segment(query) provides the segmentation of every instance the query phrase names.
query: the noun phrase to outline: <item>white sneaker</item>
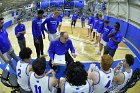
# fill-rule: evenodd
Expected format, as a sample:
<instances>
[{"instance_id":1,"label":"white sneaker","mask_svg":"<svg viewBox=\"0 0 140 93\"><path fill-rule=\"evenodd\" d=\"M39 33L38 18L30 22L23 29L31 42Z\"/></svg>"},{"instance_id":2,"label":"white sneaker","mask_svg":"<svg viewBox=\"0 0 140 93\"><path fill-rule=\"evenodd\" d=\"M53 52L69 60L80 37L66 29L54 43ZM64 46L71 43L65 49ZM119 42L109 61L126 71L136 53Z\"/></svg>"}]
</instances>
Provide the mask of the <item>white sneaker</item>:
<instances>
[{"instance_id":1,"label":"white sneaker","mask_svg":"<svg viewBox=\"0 0 140 93\"><path fill-rule=\"evenodd\" d=\"M96 51L96 55L101 55L101 53L98 49L98 51Z\"/></svg>"}]
</instances>

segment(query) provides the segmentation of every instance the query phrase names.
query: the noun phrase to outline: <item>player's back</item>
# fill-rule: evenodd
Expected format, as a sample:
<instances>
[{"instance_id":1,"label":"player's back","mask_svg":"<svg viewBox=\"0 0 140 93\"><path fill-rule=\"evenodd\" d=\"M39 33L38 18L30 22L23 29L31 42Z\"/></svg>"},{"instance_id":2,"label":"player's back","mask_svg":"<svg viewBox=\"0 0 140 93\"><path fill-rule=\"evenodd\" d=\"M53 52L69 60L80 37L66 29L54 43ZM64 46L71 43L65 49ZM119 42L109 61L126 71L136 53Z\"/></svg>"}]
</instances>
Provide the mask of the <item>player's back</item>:
<instances>
[{"instance_id":1,"label":"player's back","mask_svg":"<svg viewBox=\"0 0 140 93\"><path fill-rule=\"evenodd\" d=\"M110 86L112 82L114 76L114 72L111 68L109 72L105 72L101 70L99 70L99 80L97 84L93 85L94 89L94 92L92 93L102 93L106 92L106 91Z\"/></svg>"},{"instance_id":2,"label":"player's back","mask_svg":"<svg viewBox=\"0 0 140 93\"><path fill-rule=\"evenodd\" d=\"M30 81L30 85L33 93L52 93L51 91L50 84L50 80L49 82L50 79L51 78L45 75L43 76L38 76L38 78L34 72L32 72L30 76L30 80L28 81Z\"/></svg>"},{"instance_id":3,"label":"player's back","mask_svg":"<svg viewBox=\"0 0 140 93\"><path fill-rule=\"evenodd\" d=\"M64 92L62 93L89 93L90 91L90 85L88 81L86 81L86 85L78 86L73 86L67 82L64 83Z\"/></svg>"},{"instance_id":4,"label":"player's back","mask_svg":"<svg viewBox=\"0 0 140 93\"><path fill-rule=\"evenodd\" d=\"M19 60L16 67L16 71L18 80L17 79L19 86L20 84L21 88L27 91L30 91L30 87L28 83L29 77L28 72L29 74L29 63L25 63L20 60L20 62Z\"/></svg>"}]
</instances>

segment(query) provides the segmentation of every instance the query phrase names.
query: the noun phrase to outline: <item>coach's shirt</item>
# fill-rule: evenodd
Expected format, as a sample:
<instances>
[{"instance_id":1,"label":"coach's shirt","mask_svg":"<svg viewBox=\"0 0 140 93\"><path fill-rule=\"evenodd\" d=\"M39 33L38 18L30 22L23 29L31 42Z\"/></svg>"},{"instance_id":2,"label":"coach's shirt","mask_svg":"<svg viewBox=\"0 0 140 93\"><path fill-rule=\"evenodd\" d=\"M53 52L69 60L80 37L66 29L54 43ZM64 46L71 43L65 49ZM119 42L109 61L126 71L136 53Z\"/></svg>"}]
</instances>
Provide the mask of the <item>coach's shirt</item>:
<instances>
[{"instance_id":1,"label":"coach's shirt","mask_svg":"<svg viewBox=\"0 0 140 93\"><path fill-rule=\"evenodd\" d=\"M94 19L94 17L93 16L89 16L88 19L88 25L91 25L93 23Z\"/></svg>"},{"instance_id":2,"label":"coach's shirt","mask_svg":"<svg viewBox=\"0 0 140 93\"><path fill-rule=\"evenodd\" d=\"M8 50L9 52L9 50L11 46L11 45L8 38L8 33L7 33L5 28L3 26L0 32L0 50L2 53L3 54L7 52Z\"/></svg>"},{"instance_id":3,"label":"coach's shirt","mask_svg":"<svg viewBox=\"0 0 140 93\"><path fill-rule=\"evenodd\" d=\"M85 21L86 17L85 15L82 15L81 20L83 23Z\"/></svg>"},{"instance_id":4,"label":"coach's shirt","mask_svg":"<svg viewBox=\"0 0 140 93\"><path fill-rule=\"evenodd\" d=\"M64 16L62 13L60 16L59 14L58 21L61 22L62 22L62 20Z\"/></svg>"},{"instance_id":5,"label":"coach's shirt","mask_svg":"<svg viewBox=\"0 0 140 93\"><path fill-rule=\"evenodd\" d=\"M15 29L15 35L19 34L18 33L18 32L22 32L26 30L25 25L24 24L20 24L16 26ZM20 40L24 38L24 34L20 34L20 36L16 38L18 38L18 40Z\"/></svg>"},{"instance_id":6,"label":"coach's shirt","mask_svg":"<svg viewBox=\"0 0 140 93\"><path fill-rule=\"evenodd\" d=\"M109 40L108 35L113 28L110 26L105 26L105 24L102 32L101 31L102 35L102 39L106 42L110 41Z\"/></svg>"},{"instance_id":7,"label":"coach's shirt","mask_svg":"<svg viewBox=\"0 0 140 93\"><path fill-rule=\"evenodd\" d=\"M95 17L93 23L92 28L94 29L98 29L99 23L99 19Z\"/></svg>"},{"instance_id":8,"label":"coach's shirt","mask_svg":"<svg viewBox=\"0 0 140 93\"><path fill-rule=\"evenodd\" d=\"M78 18L78 14L73 14L72 19L73 20L77 20Z\"/></svg>"},{"instance_id":9,"label":"coach's shirt","mask_svg":"<svg viewBox=\"0 0 140 93\"><path fill-rule=\"evenodd\" d=\"M43 31L41 26L42 22L42 19L34 18L34 20L32 22L32 32L34 40L35 42L43 33L44 35L44 29Z\"/></svg>"},{"instance_id":10,"label":"coach's shirt","mask_svg":"<svg viewBox=\"0 0 140 93\"><path fill-rule=\"evenodd\" d=\"M58 18L48 17L50 18L46 18L44 22L43 21L42 25L45 31L45 25L47 22L47 28L50 34L55 34L57 31L57 29L59 22Z\"/></svg>"},{"instance_id":11,"label":"coach's shirt","mask_svg":"<svg viewBox=\"0 0 140 93\"><path fill-rule=\"evenodd\" d=\"M121 32L119 31L112 37L116 40L118 40L116 41L120 43L121 41L123 36ZM118 44L117 44L111 39L109 39L108 46L112 49L117 49L118 48ZM116 30L114 29L112 29L110 33L110 34Z\"/></svg>"},{"instance_id":12,"label":"coach's shirt","mask_svg":"<svg viewBox=\"0 0 140 93\"><path fill-rule=\"evenodd\" d=\"M97 32L100 33L101 33L104 27L104 20L99 19L99 25L97 29Z\"/></svg>"},{"instance_id":13,"label":"coach's shirt","mask_svg":"<svg viewBox=\"0 0 140 93\"><path fill-rule=\"evenodd\" d=\"M62 55L68 52L69 48L71 51L71 53L75 53L75 49L74 48L71 40L69 38L68 40L65 44L60 41L60 38L54 41L51 41L49 49L48 50L48 54L49 52L50 59L54 59L54 54L61 55Z\"/></svg>"}]
</instances>

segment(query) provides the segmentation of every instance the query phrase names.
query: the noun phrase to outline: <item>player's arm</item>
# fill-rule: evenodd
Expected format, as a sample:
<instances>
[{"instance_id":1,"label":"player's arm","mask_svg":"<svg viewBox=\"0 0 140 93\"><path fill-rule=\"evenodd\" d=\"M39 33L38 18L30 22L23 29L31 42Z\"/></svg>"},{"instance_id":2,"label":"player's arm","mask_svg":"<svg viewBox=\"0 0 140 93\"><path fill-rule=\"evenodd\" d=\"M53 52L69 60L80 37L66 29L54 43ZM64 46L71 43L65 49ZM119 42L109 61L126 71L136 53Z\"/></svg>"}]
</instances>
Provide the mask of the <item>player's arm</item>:
<instances>
[{"instance_id":1,"label":"player's arm","mask_svg":"<svg viewBox=\"0 0 140 93\"><path fill-rule=\"evenodd\" d=\"M52 77L50 79L50 85L51 89L54 85L55 88L58 84L58 80L55 76L55 72L53 70L52 72Z\"/></svg>"},{"instance_id":2,"label":"player's arm","mask_svg":"<svg viewBox=\"0 0 140 93\"><path fill-rule=\"evenodd\" d=\"M33 71L32 65L29 65L29 77Z\"/></svg>"},{"instance_id":3,"label":"player's arm","mask_svg":"<svg viewBox=\"0 0 140 93\"><path fill-rule=\"evenodd\" d=\"M117 74L115 77L114 75L113 82L117 82L118 84L122 84L124 81L124 74L122 73Z\"/></svg>"}]
</instances>

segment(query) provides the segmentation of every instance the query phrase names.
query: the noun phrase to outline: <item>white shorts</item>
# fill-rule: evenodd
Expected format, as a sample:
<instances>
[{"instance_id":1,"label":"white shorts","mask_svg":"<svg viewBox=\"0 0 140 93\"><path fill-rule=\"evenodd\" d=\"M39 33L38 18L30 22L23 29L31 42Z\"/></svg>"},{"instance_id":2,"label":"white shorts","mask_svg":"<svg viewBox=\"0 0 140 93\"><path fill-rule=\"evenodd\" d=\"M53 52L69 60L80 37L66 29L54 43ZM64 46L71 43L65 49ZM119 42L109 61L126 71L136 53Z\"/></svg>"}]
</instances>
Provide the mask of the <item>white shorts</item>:
<instances>
[{"instance_id":1,"label":"white shorts","mask_svg":"<svg viewBox=\"0 0 140 93\"><path fill-rule=\"evenodd\" d=\"M59 33L58 35L57 32L54 34L50 34L49 32L48 37L49 41L51 41L55 40L59 37Z\"/></svg>"},{"instance_id":2,"label":"white shorts","mask_svg":"<svg viewBox=\"0 0 140 93\"><path fill-rule=\"evenodd\" d=\"M93 29L93 32L97 32L97 29Z\"/></svg>"},{"instance_id":3,"label":"white shorts","mask_svg":"<svg viewBox=\"0 0 140 93\"><path fill-rule=\"evenodd\" d=\"M88 25L88 28L91 29L91 25Z\"/></svg>"},{"instance_id":4,"label":"white shorts","mask_svg":"<svg viewBox=\"0 0 140 93\"><path fill-rule=\"evenodd\" d=\"M62 25L62 22L59 22L59 25Z\"/></svg>"},{"instance_id":5,"label":"white shorts","mask_svg":"<svg viewBox=\"0 0 140 93\"><path fill-rule=\"evenodd\" d=\"M101 36L101 33L97 32L97 36Z\"/></svg>"},{"instance_id":6,"label":"white shorts","mask_svg":"<svg viewBox=\"0 0 140 93\"><path fill-rule=\"evenodd\" d=\"M101 37L101 39L100 43L104 45L105 47L107 45L107 41L106 43Z\"/></svg>"}]
</instances>

